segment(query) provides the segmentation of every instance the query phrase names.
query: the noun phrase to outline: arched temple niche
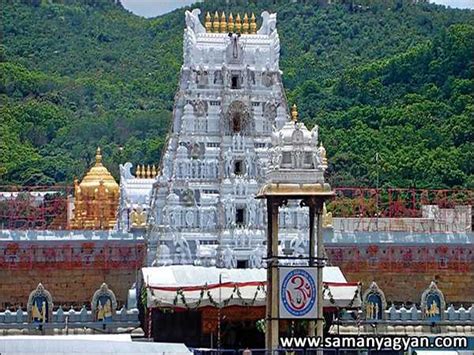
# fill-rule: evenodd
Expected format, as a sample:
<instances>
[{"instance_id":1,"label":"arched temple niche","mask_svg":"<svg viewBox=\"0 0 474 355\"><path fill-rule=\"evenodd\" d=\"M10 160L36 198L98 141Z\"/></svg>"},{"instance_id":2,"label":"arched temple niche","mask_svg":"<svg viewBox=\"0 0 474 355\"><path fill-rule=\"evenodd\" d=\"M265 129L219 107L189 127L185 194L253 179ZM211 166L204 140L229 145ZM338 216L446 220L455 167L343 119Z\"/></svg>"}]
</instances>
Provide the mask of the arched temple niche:
<instances>
[{"instance_id":1,"label":"arched temple niche","mask_svg":"<svg viewBox=\"0 0 474 355\"><path fill-rule=\"evenodd\" d=\"M385 311L387 304L385 296L382 290L378 286L375 282L372 282L369 288L365 292L362 297L363 301L363 312L366 320L381 320L385 319Z\"/></svg>"},{"instance_id":2,"label":"arched temple niche","mask_svg":"<svg viewBox=\"0 0 474 355\"><path fill-rule=\"evenodd\" d=\"M28 300L27 307L28 318L30 322L39 323L46 323L51 322L52 318L53 304L51 295L49 291L48 292L40 282L36 289L30 293Z\"/></svg>"},{"instance_id":3,"label":"arched temple niche","mask_svg":"<svg viewBox=\"0 0 474 355\"><path fill-rule=\"evenodd\" d=\"M422 315L423 319L433 322L443 320L446 304L445 299L443 293L439 290L435 281L432 281L430 285L423 293L421 299L421 307Z\"/></svg>"},{"instance_id":4,"label":"arched temple niche","mask_svg":"<svg viewBox=\"0 0 474 355\"><path fill-rule=\"evenodd\" d=\"M237 134L246 135L250 134L253 130L253 124L248 106L241 101L233 101L229 106L226 115L226 134Z\"/></svg>"},{"instance_id":5,"label":"arched temple niche","mask_svg":"<svg viewBox=\"0 0 474 355\"><path fill-rule=\"evenodd\" d=\"M115 313L117 306L116 296L113 291L109 289L107 284L103 283L99 289L94 293L91 303L91 308L93 316L95 321L107 322L111 322Z\"/></svg>"}]
</instances>

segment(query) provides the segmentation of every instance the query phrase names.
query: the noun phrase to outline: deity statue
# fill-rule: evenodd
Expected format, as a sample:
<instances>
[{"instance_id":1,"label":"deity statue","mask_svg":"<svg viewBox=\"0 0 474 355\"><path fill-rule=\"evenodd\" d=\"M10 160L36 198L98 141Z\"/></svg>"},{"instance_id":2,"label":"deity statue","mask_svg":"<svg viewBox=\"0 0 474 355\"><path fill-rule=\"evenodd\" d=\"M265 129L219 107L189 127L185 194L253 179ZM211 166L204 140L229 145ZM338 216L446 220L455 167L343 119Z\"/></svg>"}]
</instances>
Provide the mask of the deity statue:
<instances>
[{"instance_id":1,"label":"deity statue","mask_svg":"<svg viewBox=\"0 0 474 355\"><path fill-rule=\"evenodd\" d=\"M323 219L323 227L332 227L333 223L332 214L332 212L328 212L325 203L323 203L323 211L322 215Z\"/></svg>"},{"instance_id":2,"label":"deity statue","mask_svg":"<svg viewBox=\"0 0 474 355\"><path fill-rule=\"evenodd\" d=\"M319 153L321 161L321 167L323 168L327 168L328 160L327 162L326 151L324 147L321 142L319 149Z\"/></svg>"},{"instance_id":3,"label":"deity statue","mask_svg":"<svg viewBox=\"0 0 474 355\"><path fill-rule=\"evenodd\" d=\"M235 207L232 201L232 200L229 199L225 201L225 209L226 225L227 227L231 227L233 223L235 215Z\"/></svg>"},{"instance_id":4,"label":"deity statue","mask_svg":"<svg viewBox=\"0 0 474 355\"><path fill-rule=\"evenodd\" d=\"M192 210L188 210L185 215L186 223L187 227L193 227L194 225L194 211Z\"/></svg>"},{"instance_id":5,"label":"deity statue","mask_svg":"<svg viewBox=\"0 0 474 355\"><path fill-rule=\"evenodd\" d=\"M291 241L290 244L290 248L293 249L293 256L296 257L301 257L305 255L306 245L304 238L300 235L296 235Z\"/></svg>"},{"instance_id":6,"label":"deity statue","mask_svg":"<svg viewBox=\"0 0 474 355\"><path fill-rule=\"evenodd\" d=\"M205 225L208 228L214 228L215 226L215 207L211 207L207 214L207 221Z\"/></svg>"},{"instance_id":7,"label":"deity statue","mask_svg":"<svg viewBox=\"0 0 474 355\"><path fill-rule=\"evenodd\" d=\"M228 247L223 251L222 257L224 266L224 267L228 269L235 268L237 264L236 261L236 259L232 250Z\"/></svg>"},{"instance_id":8,"label":"deity statue","mask_svg":"<svg viewBox=\"0 0 474 355\"><path fill-rule=\"evenodd\" d=\"M258 244L256 248L253 250L251 256L250 254L249 264L250 268L260 268L264 267L263 263L265 255L265 248L259 244Z\"/></svg>"},{"instance_id":9,"label":"deity statue","mask_svg":"<svg viewBox=\"0 0 474 355\"><path fill-rule=\"evenodd\" d=\"M147 216L146 211L145 211L139 206L130 213L131 225L132 227L137 228L142 228L146 226L146 220Z\"/></svg>"},{"instance_id":10,"label":"deity statue","mask_svg":"<svg viewBox=\"0 0 474 355\"><path fill-rule=\"evenodd\" d=\"M250 195L247 199L248 220L248 226L253 228L256 220L256 208L254 200Z\"/></svg>"},{"instance_id":11,"label":"deity statue","mask_svg":"<svg viewBox=\"0 0 474 355\"><path fill-rule=\"evenodd\" d=\"M249 149L246 150L245 163L245 176L249 177L252 176L253 164L253 159Z\"/></svg>"},{"instance_id":12,"label":"deity statue","mask_svg":"<svg viewBox=\"0 0 474 355\"><path fill-rule=\"evenodd\" d=\"M225 154L225 175L226 177L230 177L233 176L233 157L231 148L229 147Z\"/></svg>"},{"instance_id":13,"label":"deity statue","mask_svg":"<svg viewBox=\"0 0 474 355\"><path fill-rule=\"evenodd\" d=\"M189 243L187 241L183 236L179 236L174 238L175 256L176 259L178 264L188 264L192 259Z\"/></svg>"},{"instance_id":14,"label":"deity statue","mask_svg":"<svg viewBox=\"0 0 474 355\"><path fill-rule=\"evenodd\" d=\"M278 170L280 168L282 160L282 155L281 148L278 146L276 146L273 151L272 158L272 162L274 169Z\"/></svg>"}]
</instances>

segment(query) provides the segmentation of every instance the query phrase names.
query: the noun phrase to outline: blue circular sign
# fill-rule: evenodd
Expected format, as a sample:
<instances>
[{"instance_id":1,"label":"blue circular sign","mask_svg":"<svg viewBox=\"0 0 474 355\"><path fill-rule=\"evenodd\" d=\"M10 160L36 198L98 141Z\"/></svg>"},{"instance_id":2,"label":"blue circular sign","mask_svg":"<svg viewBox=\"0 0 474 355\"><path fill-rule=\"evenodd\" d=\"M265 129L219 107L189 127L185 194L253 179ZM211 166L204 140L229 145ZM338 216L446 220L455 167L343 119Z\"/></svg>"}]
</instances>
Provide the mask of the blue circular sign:
<instances>
[{"instance_id":1,"label":"blue circular sign","mask_svg":"<svg viewBox=\"0 0 474 355\"><path fill-rule=\"evenodd\" d=\"M316 299L316 285L313 276L304 269L293 269L284 277L280 291L282 303L287 312L296 317L302 317L312 310Z\"/></svg>"}]
</instances>

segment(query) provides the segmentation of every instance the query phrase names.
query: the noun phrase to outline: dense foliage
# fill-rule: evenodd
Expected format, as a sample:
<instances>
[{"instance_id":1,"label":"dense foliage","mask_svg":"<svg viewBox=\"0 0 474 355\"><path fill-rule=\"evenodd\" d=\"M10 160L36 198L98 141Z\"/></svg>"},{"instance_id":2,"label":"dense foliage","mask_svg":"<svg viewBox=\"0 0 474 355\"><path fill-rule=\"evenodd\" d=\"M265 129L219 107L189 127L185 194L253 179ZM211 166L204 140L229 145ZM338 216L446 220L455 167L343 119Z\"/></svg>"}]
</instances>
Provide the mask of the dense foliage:
<instances>
[{"instance_id":1,"label":"dense foliage","mask_svg":"<svg viewBox=\"0 0 474 355\"><path fill-rule=\"evenodd\" d=\"M375 185L378 178L381 186L415 187L474 187L474 123L473 78L474 28L471 11L449 9L431 4L376 0L346 4L321 5L267 1L248 2L221 0L199 4L204 11L224 10L260 12L265 9L278 12L278 29L282 44L280 62L289 101L298 103L301 117L311 126L316 122L321 128L321 136L327 149L330 164L329 177L334 186ZM132 14L113 2L70 0L52 3L43 1L9 2L2 4L2 44L0 51L0 184L38 184L71 183L74 176L81 176L91 163L97 144L103 148L106 165L117 175L118 163L129 160L135 163L157 163L168 130L182 57L182 33L184 18L182 9L154 19L144 19Z\"/></svg>"}]
</instances>

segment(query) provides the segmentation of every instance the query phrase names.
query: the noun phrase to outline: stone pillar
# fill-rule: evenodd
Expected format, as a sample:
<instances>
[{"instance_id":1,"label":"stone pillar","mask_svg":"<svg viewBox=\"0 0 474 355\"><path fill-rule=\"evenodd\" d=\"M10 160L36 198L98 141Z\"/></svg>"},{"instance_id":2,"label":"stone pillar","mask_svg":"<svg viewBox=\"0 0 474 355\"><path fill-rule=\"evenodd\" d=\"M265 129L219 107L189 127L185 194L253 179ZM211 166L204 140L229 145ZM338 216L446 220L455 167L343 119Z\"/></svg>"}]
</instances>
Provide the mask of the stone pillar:
<instances>
[{"instance_id":1,"label":"stone pillar","mask_svg":"<svg viewBox=\"0 0 474 355\"><path fill-rule=\"evenodd\" d=\"M315 202L312 200L307 204L309 208L309 266L312 267L315 265L315 223L314 218L315 220L316 209ZM309 321L308 326L308 336L315 336L315 321ZM318 308L319 294L319 273L318 276L318 283L317 287L318 291L317 300L317 306ZM318 312L318 318L319 316L319 310Z\"/></svg>"},{"instance_id":2,"label":"stone pillar","mask_svg":"<svg viewBox=\"0 0 474 355\"><path fill-rule=\"evenodd\" d=\"M268 231L267 236L267 280L272 281L267 283L266 328L266 340L265 344L267 350L273 350L278 348L279 342L279 323L278 319L279 315L279 303L278 292L279 288L278 269L278 215L279 203L278 198L270 197L267 200Z\"/></svg>"},{"instance_id":3,"label":"stone pillar","mask_svg":"<svg viewBox=\"0 0 474 355\"><path fill-rule=\"evenodd\" d=\"M323 338L324 317L323 308L324 299L323 298L323 280L324 254L324 248L322 228L323 226L323 214L322 216L323 201L319 200L316 208L317 222L316 238L317 256L317 270L318 292L317 302L318 312L317 311L318 317L316 325L317 327L316 332L316 336Z\"/></svg>"}]
</instances>

